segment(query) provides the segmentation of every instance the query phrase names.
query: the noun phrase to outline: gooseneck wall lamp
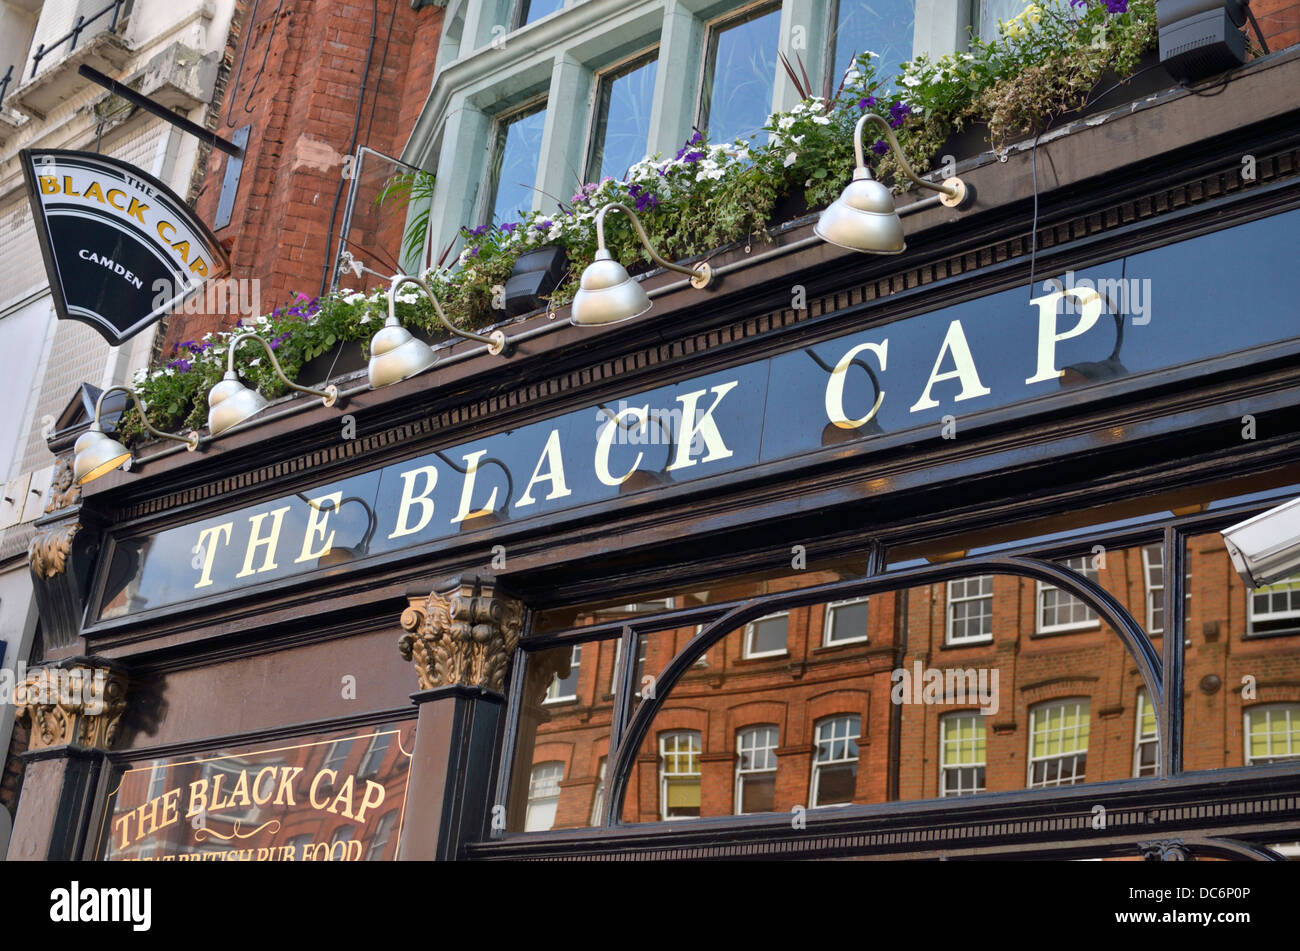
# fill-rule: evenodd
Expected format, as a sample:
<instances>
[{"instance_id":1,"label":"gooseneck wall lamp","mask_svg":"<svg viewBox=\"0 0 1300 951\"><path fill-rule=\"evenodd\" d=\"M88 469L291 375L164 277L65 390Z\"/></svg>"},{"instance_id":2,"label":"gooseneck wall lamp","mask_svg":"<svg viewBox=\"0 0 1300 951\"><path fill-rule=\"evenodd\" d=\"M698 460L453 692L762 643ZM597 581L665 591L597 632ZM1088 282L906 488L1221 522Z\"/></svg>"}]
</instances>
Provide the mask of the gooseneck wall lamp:
<instances>
[{"instance_id":1,"label":"gooseneck wall lamp","mask_svg":"<svg viewBox=\"0 0 1300 951\"><path fill-rule=\"evenodd\" d=\"M325 407L333 406L338 398L338 389L332 383L323 390L298 385L289 379L280 366L270 345L257 333L247 332L238 335L231 341L227 357L227 370L222 380L212 387L208 395L209 408L208 427L211 434L216 436L263 410L270 403L256 391L246 386L240 381L234 369L235 353L240 344L247 340L255 340L264 348L278 377L292 390L320 397Z\"/></svg>"},{"instance_id":2,"label":"gooseneck wall lamp","mask_svg":"<svg viewBox=\"0 0 1300 951\"><path fill-rule=\"evenodd\" d=\"M415 337L399 323L395 311L395 295L400 287L409 283L421 289L430 300L435 312L443 326L454 335L486 344L489 354L500 355L504 353L508 344L505 334L499 330L486 335L463 330L450 322L428 283L417 276L397 274L393 278L387 294L388 314L385 324L373 337L370 344L371 356L368 370L370 387L377 388L402 381L425 371L436 363L438 357L430 346Z\"/></svg>"},{"instance_id":3,"label":"gooseneck wall lamp","mask_svg":"<svg viewBox=\"0 0 1300 951\"><path fill-rule=\"evenodd\" d=\"M637 215L629 207L612 201L599 209L595 219L597 250L594 261L583 271L579 288L571 304L571 323L580 326L595 326L623 321L646 313L652 305L646 293L639 283L633 280L624 266L613 259L606 246L604 231L604 218L612 210L622 211L629 219L639 239L653 260L661 267L689 276L691 285L699 290L707 287L714 277L710 266L702 262L690 268L670 262L661 256L652 245Z\"/></svg>"},{"instance_id":4,"label":"gooseneck wall lamp","mask_svg":"<svg viewBox=\"0 0 1300 951\"><path fill-rule=\"evenodd\" d=\"M132 457L131 452L120 442L107 436L102 427L100 419L102 406L107 395L118 391L126 393L134 403L146 430L155 437L186 443L187 450L192 451L198 448L200 441L199 433L191 432L185 436L162 432L151 424L136 393L127 386L115 385L104 390L98 398L91 428L77 439L74 448L73 476L76 485L82 486L128 462Z\"/></svg>"},{"instance_id":5,"label":"gooseneck wall lamp","mask_svg":"<svg viewBox=\"0 0 1300 951\"><path fill-rule=\"evenodd\" d=\"M926 181L915 174L903 153L888 122L878 114L866 113L858 120L854 131L855 169L852 180L838 199L822 213L814 230L815 235L832 244L861 252L884 254L899 254L906 248L900 216L930 207L937 202L949 208L965 208L973 199L973 190L957 177L947 179L942 184ZM891 190L874 179L864 160L862 133L867 122L874 122L880 126L906 177L918 186L939 192L937 198L925 199L897 210Z\"/></svg>"}]
</instances>

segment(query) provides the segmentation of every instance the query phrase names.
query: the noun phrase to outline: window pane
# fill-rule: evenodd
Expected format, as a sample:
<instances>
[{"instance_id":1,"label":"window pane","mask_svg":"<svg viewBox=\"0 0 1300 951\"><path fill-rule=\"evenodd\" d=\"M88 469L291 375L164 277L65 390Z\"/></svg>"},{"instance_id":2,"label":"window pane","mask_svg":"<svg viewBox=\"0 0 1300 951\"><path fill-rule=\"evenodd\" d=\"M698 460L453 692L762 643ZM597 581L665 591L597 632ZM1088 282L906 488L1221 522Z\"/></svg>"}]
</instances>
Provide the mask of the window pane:
<instances>
[{"instance_id":1,"label":"window pane","mask_svg":"<svg viewBox=\"0 0 1300 951\"><path fill-rule=\"evenodd\" d=\"M491 198L491 222L500 223L517 219L531 210L541 151L541 143L547 110L544 104L533 111L516 115L499 122L492 154L492 168L489 183L489 194Z\"/></svg>"},{"instance_id":2,"label":"window pane","mask_svg":"<svg viewBox=\"0 0 1300 951\"><path fill-rule=\"evenodd\" d=\"M832 89L836 88L853 62L854 55L869 51L878 54L879 58L875 60L876 76L890 81L897 76L902 64L912 58L915 0L839 0L832 41L833 58Z\"/></svg>"},{"instance_id":3,"label":"window pane","mask_svg":"<svg viewBox=\"0 0 1300 951\"><path fill-rule=\"evenodd\" d=\"M780 9L778 4L738 23L725 24L711 31L701 102L699 127L707 131L708 140L715 143L728 142L739 137L753 137L759 132L770 112L776 75L779 38Z\"/></svg>"},{"instance_id":4,"label":"window pane","mask_svg":"<svg viewBox=\"0 0 1300 951\"><path fill-rule=\"evenodd\" d=\"M622 180L630 166L644 158L646 154L657 70L657 59L651 58L620 72L602 78L598 92L586 181L597 182L607 177Z\"/></svg>"},{"instance_id":5,"label":"window pane","mask_svg":"<svg viewBox=\"0 0 1300 951\"><path fill-rule=\"evenodd\" d=\"M751 626L748 655L756 655L784 652L786 650L789 620L789 615L780 615L755 621Z\"/></svg>"},{"instance_id":6,"label":"window pane","mask_svg":"<svg viewBox=\"0 0 1300 951\"><path fill-rule=\"evenodd\" d=\"M545 831L553 828L560 796L560 783L563 777L564 765L560 762L547 762L533 767L530 777L527 809L524 831Z\"/></svg>"},{"instance_id":7,"label":"window pane","mask_svg":"<svg viewBox=\"0 0 1300 951\"><path fill-rule=\"evenodd\" d=\"M534 22L563 8L564 0L520 0L521 6L521 14L518 20L521 26Z\"/></svg>"},{"instance_id":8,"label":"window pane","mask_svg":"<svg viewBox=\"0 0 1300 951\"><path fill-rule=\"evenodd\" d=\"M829 644L850 640L859 640L867 637L868 610L868 601L864 599L852 601L834 603L828 606L827 611L826 633L825 642Z\"/></svg>"}]
</instances>

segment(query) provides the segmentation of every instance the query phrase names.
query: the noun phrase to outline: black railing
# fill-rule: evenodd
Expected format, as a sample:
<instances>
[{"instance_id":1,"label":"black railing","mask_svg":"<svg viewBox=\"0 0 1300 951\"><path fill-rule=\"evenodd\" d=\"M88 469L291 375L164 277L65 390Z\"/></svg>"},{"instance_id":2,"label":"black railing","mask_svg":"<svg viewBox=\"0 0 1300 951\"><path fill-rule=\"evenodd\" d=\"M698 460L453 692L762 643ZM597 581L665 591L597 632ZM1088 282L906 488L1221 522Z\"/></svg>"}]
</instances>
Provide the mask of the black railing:
<instances>
[{"instance_id":1,"label":"black railing","mask_svg":"<svg viewBox=\"0 0 1300 951\"><path fill-rule=\"evenodd\" d=\"M107 14L111 14L108 31L114 31L118 24L122 8L127 4L128 0L114 0L109 5L89 17L78 16L72 30L49 45L39 44L33 56L33 66L30 79L35 77L43 57L53 52L67 41L69 54L75 48L83 31L93 23Z\"/></svg>"},{"instance_id":2,"label":"black railing","mask_svg":"<svg viewBox=\"0 0 1300 951\"><path fill-rule=\"evenodd\" d=\"M0 79L0 107L2 105L12 78L14 68L11 64L6 71L2 79Z\"/></svg>"}]
</instances>

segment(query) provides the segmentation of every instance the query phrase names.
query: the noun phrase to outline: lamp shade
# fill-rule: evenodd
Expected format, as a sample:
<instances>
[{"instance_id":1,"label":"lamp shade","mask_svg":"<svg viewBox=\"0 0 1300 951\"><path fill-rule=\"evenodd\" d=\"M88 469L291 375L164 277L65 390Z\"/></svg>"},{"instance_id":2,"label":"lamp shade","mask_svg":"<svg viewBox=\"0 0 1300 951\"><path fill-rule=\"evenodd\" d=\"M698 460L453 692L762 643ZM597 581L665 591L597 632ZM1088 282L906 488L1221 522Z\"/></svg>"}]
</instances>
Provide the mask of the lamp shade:
<instances>
[{"instance_id":1,"label":"lamp shade","mask_svg":"<svg viewBox=\"0 0 1300 951\"><path fill-rule=\"evenodd\" d=\"M211 389L208 396L209 407L208 426L210 433L215 436L258 413L268 405L268 401L257 392L243 385L233 371L227 371L222 380Z\"/></svg>"},{"instance_id":2,"label":"lamp shade","mask_svg":"<svg viewBox=\"0 0 1300 951\"><path fill-rule=\"evenodd\" d=\"M81 486L119 467L131 459L131 453L123 444L109 437L97 428L92 428L80 436L75 443L73 473L76 485Z\"/></svg>"},{"instance_id":3,"label":"lamp shade","mask_svg":"<svg viewBox=\"0 0 1300 951\"><path fill-rule=\"evenodd\" d=\"M861 252L884 254L897 254L903 252L906 246L901 221L895 209L893 196L888 188L872 178L866 167L859 166L855 171L853 179L835 202L822 213L813 231L817 236L832 244Z\"/></svg>"},{"instance_id":4,"label":"lamp shade","mask_svg":"<svg viewBox=\"0 0 1300 951\"><path fill-rule=\"evenodd\" d=\"M371 357L369 363L369 386L376 388L396 383L418 374L433 366L437 358L431 347L418 339L400 325L395 317L390 316L383 327L371 339Z\"/></svg>"},{"instance_id":5,"label":"lamp shade","mask_svg":"<svg viewBox=\"0 0 1300 951\"><path fill-rule=\"evenodd\" d=\"M642 286L632 279L623 265L612 259L607 250L602 248L597 252L596 259L584 270L580 282L580 287L571 304L571 324L582 326L602 325L627 320L645 313L653 306Z\"/></svg>"}]
</instances>

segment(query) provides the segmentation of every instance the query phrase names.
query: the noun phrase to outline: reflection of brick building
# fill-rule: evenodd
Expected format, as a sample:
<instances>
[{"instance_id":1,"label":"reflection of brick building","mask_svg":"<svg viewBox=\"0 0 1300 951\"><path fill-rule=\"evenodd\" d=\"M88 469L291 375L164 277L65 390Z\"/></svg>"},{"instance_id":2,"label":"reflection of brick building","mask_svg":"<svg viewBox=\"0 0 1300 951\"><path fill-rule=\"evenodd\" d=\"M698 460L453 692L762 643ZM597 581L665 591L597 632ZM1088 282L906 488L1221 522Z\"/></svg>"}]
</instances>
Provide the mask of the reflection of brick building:
<instances>
[{"instance_id":1,"label":"reflection of brick building","mask_svg":"<svg viewBox=\"0 0 1300 951\"><path fill-rule=\"evenodd\" d=\"M1006 573L966 579L776 614L725 636L672 688L641 749L621 817L626 822L777 811L843 802L874 803L1153 776L1159 769L1157 721L1136 663L1115 633L1086 604L1052 586ZM1202 770L1300 755L1300 661L1288 633L1300 633L1300 579L1250 594L1233 571L1218 532L1192 537L1188 550L1185 770ZM618 641L605 639L574 648L568 676L555 675L540 707L530 770L517 771L514 802L525 810L512 829L574 828L595 823L604 800ZM1164 625L1163 548L1155 544L1070 558L1067 563L1113 594L1160 648ZM693 627L643 637L636 682L645 685L696 633ZM925 702L923 671L939 670L946 690L962 685L965 700ZM897 667L905 671L913 702L891 703ZM806 573L766 592L834 580L830 575ZM710 600L727 600L729 593L715 589Z\"/></svg>"}]
</instances>

